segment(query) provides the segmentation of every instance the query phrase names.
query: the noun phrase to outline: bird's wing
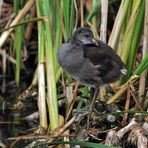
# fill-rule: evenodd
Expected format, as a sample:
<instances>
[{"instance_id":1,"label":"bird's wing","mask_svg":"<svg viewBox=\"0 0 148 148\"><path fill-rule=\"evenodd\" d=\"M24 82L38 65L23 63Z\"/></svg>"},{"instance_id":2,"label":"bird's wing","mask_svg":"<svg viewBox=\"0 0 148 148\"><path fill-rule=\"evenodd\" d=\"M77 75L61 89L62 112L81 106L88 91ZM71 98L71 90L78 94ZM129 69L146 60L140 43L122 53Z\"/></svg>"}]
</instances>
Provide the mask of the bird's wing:
<instances>
[{"instance_id":1,"label":"bird's wing","mask_svg":"<svg viewBox=\"0 0 148 148\"><path fill-rule=\"evenodd\" d=\"M98 42L98 45L94 44L90 44L84 45L84 57L88 58L95 64L96 64L102 61L102 60L109 59L115 62L121 66L119 67L124 67L124 65L119 56L114 53L113 49L109 46L100 41L96 41Z\"/></svg>"},{"instance_id":2,"label":"bird's wing","mask_svg":"<svg viewBox=\"0 0 148 148\"><path fill-rule=\"evenodd\" d=\"M84 50L84 57L90 60L91 63L98 68L99 72L100 72L100 76L103 76L107 74L110 70L114 68L115 65L119 65L119 69L120 68L124 67L124 65L122 61L121 60L118 55L115 54L112 48L100 41L98 41L98 45L92 44L90 44L84 45L83 52Z\"/></svg>"}]
</instances>

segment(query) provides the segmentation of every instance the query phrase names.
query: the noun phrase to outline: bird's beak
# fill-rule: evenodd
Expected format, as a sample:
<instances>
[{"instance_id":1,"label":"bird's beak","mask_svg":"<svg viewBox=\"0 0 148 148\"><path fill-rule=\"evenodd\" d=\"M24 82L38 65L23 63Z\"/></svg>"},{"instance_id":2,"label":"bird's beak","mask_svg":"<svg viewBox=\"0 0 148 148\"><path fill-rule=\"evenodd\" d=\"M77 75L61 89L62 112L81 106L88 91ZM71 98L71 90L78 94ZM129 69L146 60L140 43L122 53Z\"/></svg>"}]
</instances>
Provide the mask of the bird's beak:
<instances>
[{"instance_id":1,"label":"bird's beak","mask_svg":"<svg viewBox=\"0 0 148 148\"><path fill-rule=\"evenodd\" d=\"M91 40L92 42L93 43L96 45L98 45L97 41L94 39Z\"/></svg>"}]
</instances>

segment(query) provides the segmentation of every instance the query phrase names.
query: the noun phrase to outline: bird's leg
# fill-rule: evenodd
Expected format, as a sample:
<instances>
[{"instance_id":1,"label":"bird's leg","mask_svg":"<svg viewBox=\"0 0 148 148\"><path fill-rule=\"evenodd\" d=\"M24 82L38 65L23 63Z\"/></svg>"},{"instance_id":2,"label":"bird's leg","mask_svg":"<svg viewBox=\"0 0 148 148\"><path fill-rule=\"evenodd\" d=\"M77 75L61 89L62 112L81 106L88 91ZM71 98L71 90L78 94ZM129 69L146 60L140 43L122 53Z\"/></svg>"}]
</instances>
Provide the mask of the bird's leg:
<instances>
[{"instance_id":1,"label":"bird's leg","mask_svg":"<svg viewBox=\"0 0 148 148\"><path fill-rule=\"evenodd\" d=\"M93 98L91 102L90 108L90 112L92 112L93 108L94 108L95 102L97 98L99 91L100 90L96 87L94 87L94 91Z\"/></svg>"},{"instance_id":2,"label":"bird's leg","mask_svg":"<svg viewBox=\"0 0 148 148\"><path fill-rule=\"evenodd\" d=\"M94 87L94 91L93 98L90 104L89 113L87 119L87 127L89 127L89 122L90 116L94 108L95 102L97 98L99 91L100 90L96 87Z\"/></svg>"},{"instance_id":3,"label":"bird's leg","mask_svg":"<svg viewBox=\"0 0 148 148\"><path fill-rule=\"evenodd\" d=\"M76 111L76 115L80 114L79 115L79 118L77 118L78 122L80 123L82 119L82 117L87 116L87 128L89 128L89 124L90 116L92 112L94 109L95 102L97 98L99 91L100 90L96 87L94 87L94 89L93 93L89 96L93 99L90 99L89 104L90 104L89 109L87 106L87 109L81 109L78 111Z\"/></svg>"}]
</instances>

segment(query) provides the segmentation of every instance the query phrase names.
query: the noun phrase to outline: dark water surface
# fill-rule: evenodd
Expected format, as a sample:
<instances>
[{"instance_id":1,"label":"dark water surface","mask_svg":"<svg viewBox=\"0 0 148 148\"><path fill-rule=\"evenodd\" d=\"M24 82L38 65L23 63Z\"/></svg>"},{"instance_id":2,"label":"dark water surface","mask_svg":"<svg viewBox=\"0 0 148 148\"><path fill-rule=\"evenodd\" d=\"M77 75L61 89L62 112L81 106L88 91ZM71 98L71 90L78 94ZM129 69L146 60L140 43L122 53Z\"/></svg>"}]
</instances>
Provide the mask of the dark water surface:
<instances>
[{"instance_id":1,"label":"dark water surface","mask_svg":"<svg viewBox=\"0 0 148 148\"><path fill-rule=\"evenodd\" d=\"M28 123L24 120L24 118L33 112L37 110L37 101L33 98L28 98L27 100L27 104L25 101L25 105L27 105L22 109L21 110L17 109L13 110L14 105L18 100L18 96L24 91L28 88L31 82L32 76L29 75L29 76L22 78L21 82L19 87L17 87L13 77L9 77L9 79L7 76L3 77L1 75L0 82L0 127L0 148L5 146L6 147L10 147L10 146L16 139L14 138L17 138L19 136L27 135L33 132L33 129L32 131L28 131L33 127L30 127ZM19 147L17 148L23 147L28 144L29 141L27 140L20 140L12 147Z\"/></svg>"}]
</instances>

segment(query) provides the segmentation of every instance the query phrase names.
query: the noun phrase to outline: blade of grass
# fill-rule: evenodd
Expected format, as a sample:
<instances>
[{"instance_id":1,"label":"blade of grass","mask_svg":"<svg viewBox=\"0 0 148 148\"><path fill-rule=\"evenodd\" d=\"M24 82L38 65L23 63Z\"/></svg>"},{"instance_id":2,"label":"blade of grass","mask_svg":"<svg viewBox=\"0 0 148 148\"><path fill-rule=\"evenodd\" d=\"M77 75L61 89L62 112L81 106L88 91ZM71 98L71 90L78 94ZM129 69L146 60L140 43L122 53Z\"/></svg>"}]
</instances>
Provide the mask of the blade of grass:
<instances>
[{"instance_id":1,"label":"blade of grass","mask_svg":"<svg viewBox=\"0 0 148 148\"><path fill-rule=\"evenodd\" d=\"M109 146L101 144L89 142L75 141L55 141L50 143L49 144L49 145L53 145L64 144L76 145L80 145L81 147L92 148L116 148L112 146Z\"/></svg>"},{"instance_id":2,"label":"blade of grass","mask_svg":"<svg viewBox=\"0 0 148 148\"><path fill-rule=\"evenodd\" d=\"M72 33L74 26L74 21L75 23L74 19L75 21L74 12L75 12L74 7L74 0L72 0L71 2L71 6L70 10L71 8L70 17L70 27L69 25L70 34L68 34L68 38L69 37L73 34Z\"/></svg>"},{"instance_id":3,"label":"blade of grass","mask_svg":"<svg viewBox=\"0 0 148 148\"><path fill-rule=\"evenodd\" d=\"M143 59L136 69L132 75L132 76L136 75L140 75L144 70L148 68L148 52L144 57Z\"/></svg>"},{"instance_id":4,"label":"blade of grass","mask_svg":"<svg viewBox=\"0 0 148 148\"><path fill-rule=\"evenodd\" d=\"M58 0L55 0L56 7L58 14L61 26L63 35L64 36L64 40L67 41L67 35L66 31L63 20L60 9L59 5Z\"/></svg>"},{"instance_id":5,"label":"blade of grass","mask_svg":"<svg viewBox=\"0 0 148 148\"><path fill-rule=\"evenodd\" d=\"M84 22L84 24L85 24L93 18L101 8L101 0L97 0L99 1L95 1L97 2L94 4L92 9L91 12L90 11Z\"/></svg>"},{"instance_id":6,"label":"blade of grass","mask_svg":"<svg viewBox=\"0 0 148 148\"><path fill-rule=\"evenodd\" d=\"M19 85L20 81L20 75L21 63L21 59L22 55L21 57L22 49L23 40L24 32L24 25L20 25L22 26L19 26L15 28L16 30L16 32L15 37L17 42L15 42L16 56L16 61L17 61L16 65L16 69L15 78L17 86ZM15 0L14 1L14 8L15 14L18 14L20 7L20 3Z\"/></svg>"},{"instance_id":7,"label":"blade of grass","mask_svg":"<svg viewBox=\"0 0 148 148\"><path fill-rule=\"evenodd\" d=\"M16 62L17 60L16 65L16 74L15 78L17 86L19 85L20 81L20 74L21 60L22 47L24 34L24 25L22 26L20 26L16 28L16 38L17 42L15 42L16 44L15 43L16 53Z\"/></svg>"},{"instance_id":8,"label":"blade of grass","mask_svg":"<svg viewBox=\"0 0 148 148\"><path fill-rule=\"evenodd\" d=\"M71 37L68 35L70 34L69 30L69 26L70 22L69 22L70 8L70 0L64 0L63 5L63 9L62 7L63 11L62 14L63 12L63 17L65 29L66 35L67 37Z\"/></svg>"}]
</instances>

